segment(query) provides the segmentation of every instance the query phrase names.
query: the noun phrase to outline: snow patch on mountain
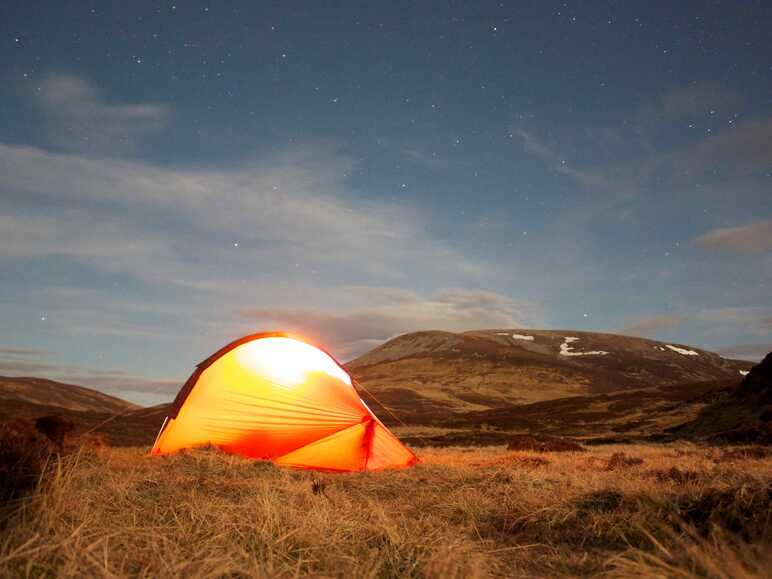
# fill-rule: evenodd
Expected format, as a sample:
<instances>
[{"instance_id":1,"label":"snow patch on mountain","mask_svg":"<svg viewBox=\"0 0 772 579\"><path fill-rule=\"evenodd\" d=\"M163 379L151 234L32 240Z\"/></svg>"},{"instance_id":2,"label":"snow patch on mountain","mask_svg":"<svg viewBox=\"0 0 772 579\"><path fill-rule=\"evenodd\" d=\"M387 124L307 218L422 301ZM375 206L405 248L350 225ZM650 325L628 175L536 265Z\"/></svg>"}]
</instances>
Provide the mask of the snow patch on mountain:
<instances>
[{"instance_id":1,"label":"snow patch on mountain","mask_svg":"<svg viewBox=\"0 0 772 579\"><path fill-rule=\"evenodd\" d=\"M560 347L560 355L567 356L578 356L601 355L606 355L610 352L604 351L598 351L576 352L569 344L580 339L576 337L566 336L563 342Z\"/></svg>"},{"instance_id":2,"label":"snow patch on mountain","mask_svg":"<svg viewBox=\"0 0 772 579\"><path fill-rule=\"evenodd\" d=\"M521 334L515 334L511 334L511 339L515 340L534 341L534 336ZM510 336L509 332L499 332L495 335Z\"/></svg>"},{"instance_id":3,"label":"snow patch on mountain","mask_svg":"<svg viewBox=\"0 0 772 579\"><path fill-rule=\"evenodd\" d=\"M673 351L682 355L691 356L699 356L698 352L682 348L668 344L666 344L665 347Z\"/></svg>"}]
</instances>

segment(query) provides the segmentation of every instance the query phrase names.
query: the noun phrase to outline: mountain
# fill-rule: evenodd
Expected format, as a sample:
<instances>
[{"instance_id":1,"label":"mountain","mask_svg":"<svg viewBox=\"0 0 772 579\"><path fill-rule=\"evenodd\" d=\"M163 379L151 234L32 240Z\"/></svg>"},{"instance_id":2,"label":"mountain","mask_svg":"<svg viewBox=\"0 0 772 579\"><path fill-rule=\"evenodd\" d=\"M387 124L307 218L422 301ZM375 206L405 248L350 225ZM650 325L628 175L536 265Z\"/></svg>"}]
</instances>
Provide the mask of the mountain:
<instances>
[{"instance_id":1,"label":"mountain","mask_svg":"<svg viewBox=\"0 0 772 579\"><path fill-rule=\"evenodd\" d=\"M141 408L140 406L113 396L108 395L89 388L40 378L22 377L0 377L0 405L7 409L11 406L17 407L27 405L33 405L53 409L60 409L81 412L99 412L112 413Z\"/></svg>"},{"instance_id":2,"label":"mountain","mask_svg":"<svg viewBox=\"0 0 772 579\"><path fill-rule=\"evenodd\" d=\"M459 333L434 331L410 333L393 339L347 364L347 368L359 383L364 399L376 409L381 401L406 423L438 425L459 420L483 423L482 412L511 412L512 408L571 397L576 407L588 404L594 396L645 390L647 399L667 394L667 389L684 384L712 384L708 389L736 384L752 363L726 359L714 353L688 346L614 334L555 330L484 330Z\"/></svg>"}]
</instances>

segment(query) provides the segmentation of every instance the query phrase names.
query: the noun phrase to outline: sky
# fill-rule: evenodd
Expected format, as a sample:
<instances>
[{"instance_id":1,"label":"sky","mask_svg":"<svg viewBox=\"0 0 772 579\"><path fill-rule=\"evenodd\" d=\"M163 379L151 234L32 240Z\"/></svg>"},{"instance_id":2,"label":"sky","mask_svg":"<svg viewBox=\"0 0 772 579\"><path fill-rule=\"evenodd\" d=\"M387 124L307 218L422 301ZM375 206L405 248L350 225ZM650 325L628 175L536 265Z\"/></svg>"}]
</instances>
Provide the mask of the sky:
<instances>
[{"instance_id":1,"label":"sky","mask_svg":"<svg viewBox=\"0 0 772 579\"><path fill-rule=\"evenodd\" d=\"M346 361L403 332L434 329L543 328L625 333L704 348L753 361L772 349L772 4L764 1L518 2L27 2L9 0L0 4L0 347L0 375L41 376L86 385L147 405L171 399L197 363L231 340L258 331L287 330L306 336Z\"/></svg>"}]
</instances>

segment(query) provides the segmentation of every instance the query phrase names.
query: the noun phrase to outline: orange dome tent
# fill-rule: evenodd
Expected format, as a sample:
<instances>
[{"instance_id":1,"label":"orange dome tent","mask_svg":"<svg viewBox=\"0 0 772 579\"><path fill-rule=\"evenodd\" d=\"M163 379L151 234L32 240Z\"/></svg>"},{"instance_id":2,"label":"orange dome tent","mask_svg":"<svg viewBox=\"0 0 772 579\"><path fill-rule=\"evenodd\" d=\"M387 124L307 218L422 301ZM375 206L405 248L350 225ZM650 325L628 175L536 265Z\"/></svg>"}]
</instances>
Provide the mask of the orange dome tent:
<instances>
[{"instance_id":1,"label":"orange dome tent","mask_svg":"<svg viewBox=\"0 0 772 579\"><path fill-rule=\"evenodd\" d=\"M360 471L413 465L417 459L413 452L401 443L370 410L358 395L347 372L331 355L316 347L282 333L263 333L245 337L224 347L200 364L179 392L153 446L151 454L162 455L197 446L212 444L226 451L254 458L270 460L277 464L310 469L337 471Z\"/></svg>"}]
</instances>

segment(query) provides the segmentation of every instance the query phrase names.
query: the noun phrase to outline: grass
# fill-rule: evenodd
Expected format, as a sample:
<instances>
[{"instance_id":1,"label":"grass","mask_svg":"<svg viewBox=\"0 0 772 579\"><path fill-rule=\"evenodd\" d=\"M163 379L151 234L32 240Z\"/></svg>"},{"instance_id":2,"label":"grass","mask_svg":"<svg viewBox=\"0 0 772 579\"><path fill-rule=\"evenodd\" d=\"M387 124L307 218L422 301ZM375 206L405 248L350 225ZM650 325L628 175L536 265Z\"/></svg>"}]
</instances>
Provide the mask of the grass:
<instances>
[{"instance_id":1,"label":"grass","mask_svg":"<svg viewBox=\"0 0 772 579\"><path fill-rule=\"evenodd\" d=\"M85 448L52 463L35 491L6 511L0 532L0 577L76 576L105 577L487 577L644 576L667 577L763 577L772 564L772 457L758 451L734 452L682 443L670 445L636 445L597 447L581 453L512 452L501 448L424 448L420 452L422 463L414 469L362 474L328 474L283 469L206 449L166 458L149 457L140 449Z\"/></svg>"}]
</instances>

